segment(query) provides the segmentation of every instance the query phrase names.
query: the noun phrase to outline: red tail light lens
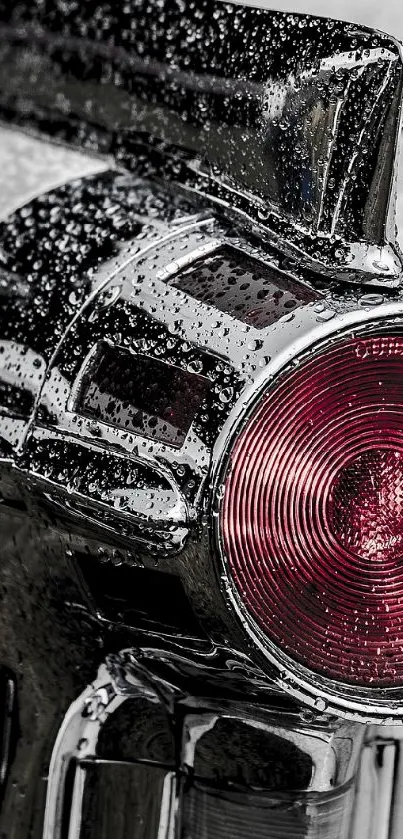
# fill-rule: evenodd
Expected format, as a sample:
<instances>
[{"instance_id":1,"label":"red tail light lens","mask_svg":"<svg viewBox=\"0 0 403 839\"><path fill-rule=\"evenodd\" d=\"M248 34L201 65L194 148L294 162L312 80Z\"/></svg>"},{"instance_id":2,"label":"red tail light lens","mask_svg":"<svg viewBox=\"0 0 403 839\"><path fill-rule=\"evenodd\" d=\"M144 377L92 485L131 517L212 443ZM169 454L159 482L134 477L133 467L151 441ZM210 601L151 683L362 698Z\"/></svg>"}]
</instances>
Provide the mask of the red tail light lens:
<instances>
[{"instance_id":1,"label":"red tail light lens","mask_svg":"<svg viewBox=\"0 0 403 839\"><path fill-rule=\"evenodd\" d=\"M338 342L283 377L276 388L267 393L243 429L232 452L221 513L224 548L230 576L246 610L271 642L309 669L336 680L364 685L385 686L403 685L403 335L379 335L366 338L349 338Z\"/></svg>"}]
</instances>

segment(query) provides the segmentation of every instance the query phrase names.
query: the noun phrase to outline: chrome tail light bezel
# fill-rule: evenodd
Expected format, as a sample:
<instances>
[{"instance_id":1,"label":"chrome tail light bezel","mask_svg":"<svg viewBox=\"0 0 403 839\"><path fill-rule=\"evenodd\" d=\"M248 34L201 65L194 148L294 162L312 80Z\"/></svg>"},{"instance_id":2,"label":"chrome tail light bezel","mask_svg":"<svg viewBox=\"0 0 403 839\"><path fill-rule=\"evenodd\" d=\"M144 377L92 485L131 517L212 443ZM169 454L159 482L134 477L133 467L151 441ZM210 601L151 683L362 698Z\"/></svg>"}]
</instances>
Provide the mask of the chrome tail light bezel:
<instances>
[{"instance_id":1,"label":"chrome tail light bezel","mask_svg":"<svg viewBox=\"0 0 403 839\"><path fill-rule=\"evenodd\" d=\"M225 551L220 518L222 512L225 480L230 460L232 448L264 393L275 387L280 377L291 369L297 360L302 363L344 338L375 335L381 332L389 333L403 328L403 303L397 301L376 306L367 305L357 306L357 302L348 304L336 311L334 317L315 323L314 306L302 307L295 315L293 321L287 324L278 323L270 332L269 340L273 350L270 362L247 388L228 420L214 449L214 470L210 503L213 511L211 534L211 543L217 580L225 605L236 625L236 631L246 651L279 688L292 696L295 700L311 707L314 713L334 715L365 723L403 724L403 687L376 687L355 685L322 676L294 659L268 638L248 611L233 581ZM288 344L281 327L288 325Z\"/></svg>"}]
</instances>

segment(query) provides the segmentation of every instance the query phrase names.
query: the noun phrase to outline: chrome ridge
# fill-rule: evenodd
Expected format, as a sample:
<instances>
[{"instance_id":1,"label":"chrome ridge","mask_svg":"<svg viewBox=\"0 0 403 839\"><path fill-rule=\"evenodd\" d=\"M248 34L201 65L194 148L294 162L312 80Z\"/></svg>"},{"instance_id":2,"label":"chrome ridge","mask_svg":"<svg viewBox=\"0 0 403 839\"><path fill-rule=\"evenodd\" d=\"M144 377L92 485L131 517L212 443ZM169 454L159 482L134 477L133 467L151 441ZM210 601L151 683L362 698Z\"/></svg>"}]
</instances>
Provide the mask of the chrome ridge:
<instances>
[{"instance_id":1,"label":"chrome ridge","mask_svg":"<svg viewBox=\"0 0 403 839\"><path fill-rule=\"evenodd\" d=\"M279 808L284 807L288 796L305 812L331 794L337 797L340 790L353 789L365 727L329 719L327 723L304 720L303 714L279 712L274 704L261 707L242 701L224 703L207 697L186 695L173 684L152 676L144 665L137 662L135 651L127 650L108 659L100 668L96 679L69 708L56 740L50 765L43 839L59 839L63 832L70 839L80 839L88 770L94 771L106 765L99 745L102 728L111 724L122 703L126 703L131 714L131 725L137 727L136 704L145 700L151 707L161 705L166 708L168 724L174 726L181 744L174 766L162 768L142 760L134 753L126 764L110 761L111 769L123 768L126 772L143 773L150 784L155 784L153 828L149 827L146 835L152 839L173 839L181 833L182 809L186 807L187 787L193 776L202 780L200 757L205 739L213 762L222 763L229 779L233 770L219 731L220 723L232 721L235 736L242 737L243 730L257 732L264 743L276 745L278 765L275 756L268 754L267 761L274 761L269 777L279 779L284 773L284 754L293 755L300 765L306 764L305 785L296 789L295 784L301 781L301 770L290 768L288 776L289 788L284 780L280 787L269 788L266 793L274 811L277 795ZM133 824L147 822L149 804L147 797L124 802ZM238 757L240 775L247 770L249 755L240 753ZM72 790L68 790L65 778L73 765L74 771ZM259 796L263 795L265 766L261 767ZM309 828L305 839L315 835L316 826L313 820L311 833Z\"/></svg>"}]
</instances>

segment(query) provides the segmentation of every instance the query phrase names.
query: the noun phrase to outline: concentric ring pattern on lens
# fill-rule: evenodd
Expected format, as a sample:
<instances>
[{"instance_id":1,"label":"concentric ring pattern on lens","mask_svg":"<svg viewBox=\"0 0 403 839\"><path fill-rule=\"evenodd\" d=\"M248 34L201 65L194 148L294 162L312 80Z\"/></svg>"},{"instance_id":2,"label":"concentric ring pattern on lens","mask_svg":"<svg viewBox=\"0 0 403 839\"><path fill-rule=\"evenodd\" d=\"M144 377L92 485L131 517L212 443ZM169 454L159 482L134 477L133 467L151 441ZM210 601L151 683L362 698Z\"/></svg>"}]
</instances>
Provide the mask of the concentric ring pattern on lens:
<instances>
[{"instance_id":1,"label":"concentric ring pattern on lens","mask_svg":"<svg viewBox=\"0 0 403 839\"><path fill-rule=\"evenodd\" d=\"M379 334L371 337L343 339L283 376L275 388L265 394L239 436L230 457L221 512L224 553L229 576L246 610L270 641L290 657L323 676L343 682L376 687L403 685L403 335Z\"/></svg>"}]
</instances>

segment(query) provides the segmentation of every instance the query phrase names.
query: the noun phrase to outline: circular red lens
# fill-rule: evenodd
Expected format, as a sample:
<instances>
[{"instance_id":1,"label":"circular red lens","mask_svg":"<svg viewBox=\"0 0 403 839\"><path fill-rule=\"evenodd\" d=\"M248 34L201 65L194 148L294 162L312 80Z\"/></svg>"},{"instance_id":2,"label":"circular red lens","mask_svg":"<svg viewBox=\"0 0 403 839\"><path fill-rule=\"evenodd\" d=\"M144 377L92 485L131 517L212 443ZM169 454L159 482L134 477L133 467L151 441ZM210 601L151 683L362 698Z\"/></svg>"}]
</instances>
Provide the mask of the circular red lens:
<instances>
[{"instance_id":1,"label":"circular red lens","mask_svg":"<svg viewBox=\"0 0 403 839\"><path fill-rule=\"evenodd\" d=\"M231 578L246 608L269 639L289 655L312 670L336 680L364 685L387 686L403 684L403 335L381 336L340 341L283 377L277 388L266 394L244 428L232 451L221 513L224 548Z\"/></svg>"}]
</instances>

